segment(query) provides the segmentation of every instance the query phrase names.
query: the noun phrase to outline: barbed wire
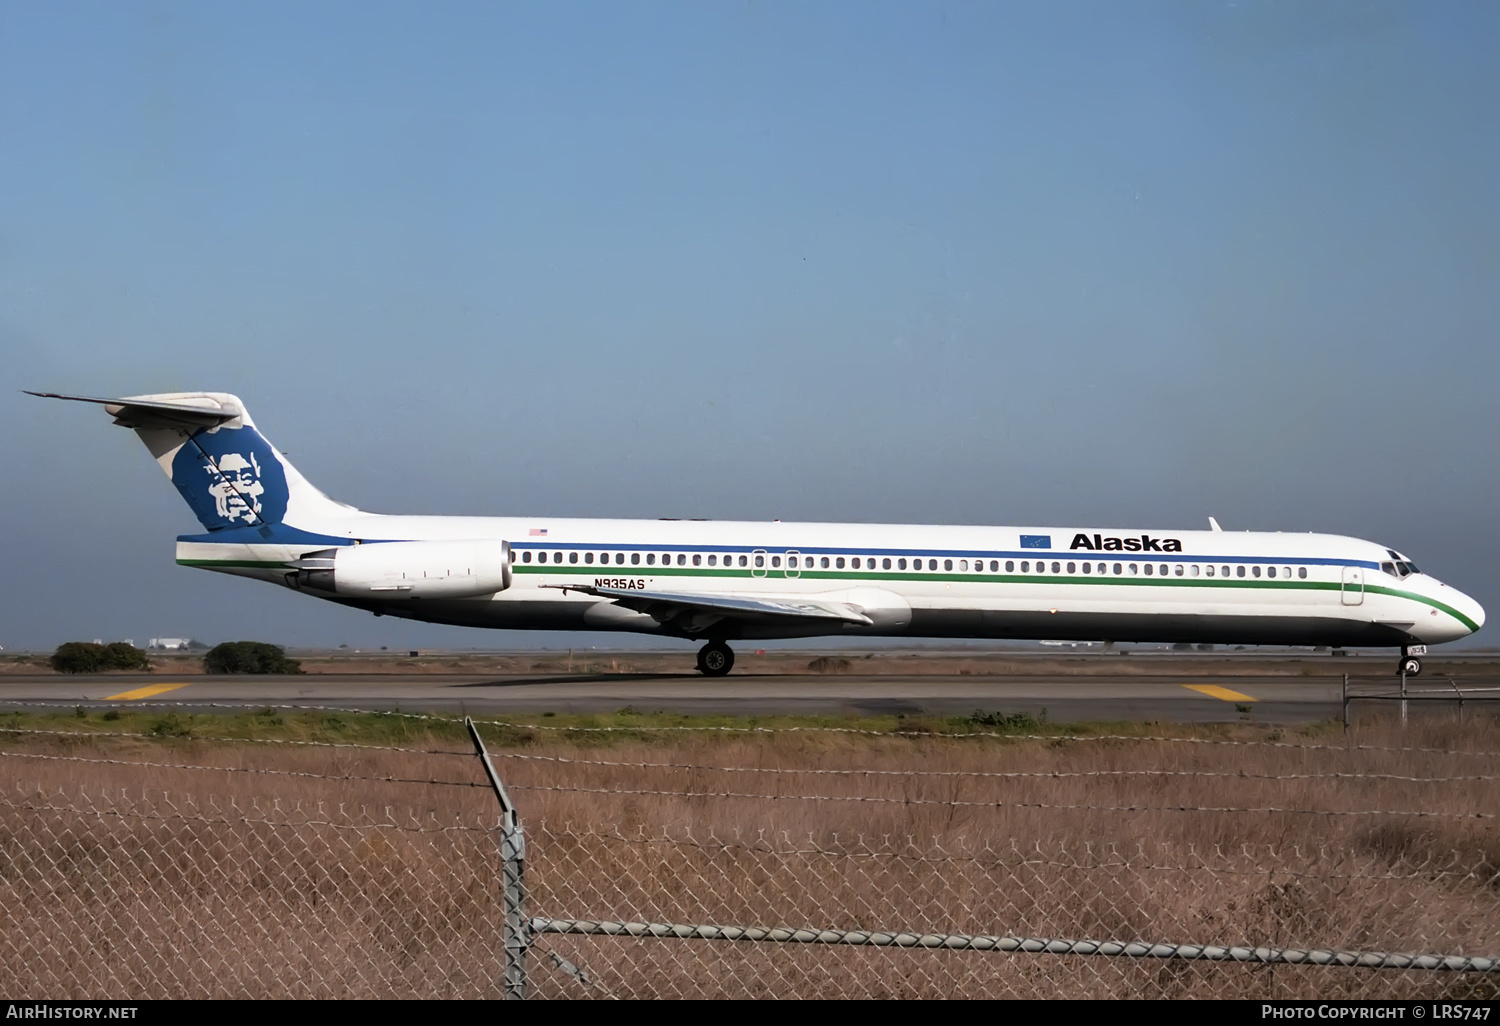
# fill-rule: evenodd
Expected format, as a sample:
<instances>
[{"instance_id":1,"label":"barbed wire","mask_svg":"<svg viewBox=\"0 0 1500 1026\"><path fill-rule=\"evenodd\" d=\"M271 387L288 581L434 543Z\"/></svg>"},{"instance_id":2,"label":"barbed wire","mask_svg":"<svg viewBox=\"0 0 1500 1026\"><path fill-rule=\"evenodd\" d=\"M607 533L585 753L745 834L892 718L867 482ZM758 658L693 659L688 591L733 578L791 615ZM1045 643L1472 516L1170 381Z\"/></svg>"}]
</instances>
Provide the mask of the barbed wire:
<instances>
[{"instance_id":1,"label":"barbed wire","mask_svg":"<svg viewBox=\"0 0 1500 1026\"><path fill-rule=\"evenodd\" d=\"M261 768L162 763L49 754L0 751L0 758L11 758L164 769L241 773L341 781L362 781L388 783L403 783L489 789L489 783L397 777L393 776L337 775L300 771Z\"/></svg>"},{"instance_id":2,"label":"barbed wire","mask_svg":"<svg viewBox=\"0 0 1500 1026\"><path fill-rule=\"evenodd\" d=\"M591 759L537 755L498 750L492 753L493 758L605 767L794 775L933 777L942 778L1050 779L1116 777L1195 777L1279 781L1302 780L1369 780L1424 783L1500 782L1500 775L1473 775L1433 777L1361 772L1343 772L1292 774L1182 770L1009 771L931 770L910 769L886 770L865 768L847 769L721 766L708 764ZM188 740L232 744L239 743L280 745L472 758L473 751L413 748L398 746L285 739L234 737L187 734L180 737L153 733L120 731L65 731L34 728L0 728L0 734L92 739L97 738L129 738L149 740Z\"/></svg>"},{"instance_id":3,"label":"barbed wire","mask_svg":"<svg viewBox=\"0 0 1500 1026\"><path fill-rule=\"evenodd\" d=\"M952 778L1047 779L1113 777L1194 777L1278 781L1335 779L1396 781L1422 783L1448 783L1498 781L1500 776L1484 775L1441 777L1423 777L1394 774L1347 772L1299 774L1266 774L1262 773L1180 770L1005 771L934 770L902 769L897 770L719 766L703 764L636 761L599 760L517 753L500 750L490 753L492 758L591 766L648 769L675 769L714 772L801 775L921 777Z\"/></svg>"},{"instance_id":4,"label":"barbed wire","mask_svg":"<svg viewBox=\"0 0 1500 1026\"><path fill-rule=\"evenodd\" d=\"M722 839L712 835L705 842L691 836L675 837L667 833L627 835L617 830L610 832L574 828L571 824L553 825L542 822L537 835L549 840L561 837L584 841L618 842L628 845L692 848L711 853L722 850L777 857L809 857L863 859L889 859L905 863L938 865L989 862L982 855L1014 854L1019 860L1011 865L1084 870L1119 870L1176 872L1199 869L1210 873L1264 877L1267 871L1259 861L1250 869L1208 864L1207 859L1250 861L1266 856L1282 864L1287 857L1286 849L1267 844L1261 854L1245 843L1238 852L1225 852L1220 844L1213 845L1212 855L1203 855L1194 843L1186 843L1184 855L1196 862L1137 862L1111 845L1093 862L1047 855L1039 841L1031 843L1034 858L1013 841L1007 850L986 842L981 853L964 854L934 853L921 849L914 836L908 836L906 852L893 849L890 834L880 837L886 848L851 849L847 847L820 846L810 832L805 847L775 847L762 836L754 842ZM1436 853L1415 861L1403 856L1401 861L1414 867L1410 873L1372 872L1365 869L1345 875L1326 871L1305 872L1280 866L1277 874L1318 879L1343 879L1364 882L1386 880L1425 880L1449 877L1474 880L1477 868L1489 878L1500 879L1500 867L1490 867L1484 852L1474 852L1472 867L1463 870L1441 869ZM1366 862L1378 861L1371 855L1351 849L1329 849L1319 844L1315 858L1320 864L1346 857ZM1311 860L1312 856L1299 845L1290 845L1294 859ZM1448 864L1457 864L1466 856L1457 849L1450 849ZM831 837L831 845L847 844L836 832ZM1143 845L1137 845L1136 855L1150 859ZM1094 845L1083 841L1083 850L1094 856ZM863 835L857 835L854 845L867 845ZM1059 842L1059 852L1067 851Z\"/></svg>"},{"instance_id":5,"label":"barbed wire","mask_svg":"<svg viewBox=\"0 0 1500 1026\"><path fill-rule=\"evenodd\" d=\"M1153 735L1101 735L1010 733L995 731L946 732L927 729L876 730L863 728L823 726L788 726L784 727L691 725L576 726L475 719L476 725L522 730L588 733L659 733L682 732L763 734L830 733L892 738L1033 740L1059 744L1065 742L1140 742L1283 748L1304 751L1407 753L1498 758L1500 751L1464 750L1410 746L1389 746L1348 744L1333 745L1292 743L1278 740L1237 740L1218 738L1190 738ZM204 702L164 702L132 701L131 708L200 709L222 709L244 712L265 709L367 715L462 725L465 717L403 711L318 705ZM86 702L100 704L101 699L0 701L0 707L74 709ZM0 723L0 731L11 729Z\"/></svg>"},{"instance_id":6,"label":"barbed wire","mask_svg":"<svg viewBox=\"0 0 1500 1026\"><path fill-rule=\"evenodd\" d=\"M1000 808L1022 808L1063 811L1121 812L1197 812L1304 815L1338 817L1369 816L1398 816L1465 820L1472 819L1495 819L1497 815L1488 813L1449 813L1426 810L1318 810L1266 807L1262 808L1189 806L1106 806L997 801L979 801L857 796L787 794L762 794L731 792L698 792L610 788L582 788L551 785L527 785L507 782L507 790L590 794L783 801L819 801L951 807Z\"/></svg>"},{"instance_id":7,"label":"barbed wire","mask_svg":"<svg viewBox=\"0 0 1500 1026\"><path fill-rule=\"evenodd\" d=\"M474 757L473 749L462 751L438 749L422 749L385 745L371 745L348 742L332 742L295 739L213 736L190 733L181 735L160 733L99 730L97 731L67 731L0 726L0 734L22 734L84 738L112 737L145 739L155 741L178 740L299 746L398 752L411 754Z\"/></svg>"},{"instance_id":8,"label":"barbed wire","mask_svg":"<svg viewBox=\"0 0 1500 1026\"><path fill-rule=\"evenodd\" d=\"M26 811L63 813L101 818L108 817L123 819L199 822L212 825L245 824L297 828L308 826L350 830L395 829L413 833L438 833L461 832L493 833L498 827L456 825L425 828L417 825L404 825L390 818L380 822L356 823L314 819L275 819L245 815L235 816L215 816L174 811L167 813L106 808L46 804L28 801L16 802L0 797L0 807Z\"/></svg>"}]
</instances>

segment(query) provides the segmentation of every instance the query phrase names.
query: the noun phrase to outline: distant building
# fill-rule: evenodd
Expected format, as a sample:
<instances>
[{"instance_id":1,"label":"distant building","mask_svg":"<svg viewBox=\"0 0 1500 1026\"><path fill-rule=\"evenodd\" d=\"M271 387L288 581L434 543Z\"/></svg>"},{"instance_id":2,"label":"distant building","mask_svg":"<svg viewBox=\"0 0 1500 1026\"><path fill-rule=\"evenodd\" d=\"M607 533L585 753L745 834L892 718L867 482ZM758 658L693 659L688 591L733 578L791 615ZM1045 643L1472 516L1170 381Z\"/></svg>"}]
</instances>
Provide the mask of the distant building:
<instances>
[{"instance_id":1,"label":"distant building","mask_svg":"<svg viewBox=\"0 0 1500 1026\"><path fill-rule=\"evenodd\" d=\"M188 649L191 639L181 638L164 638L150 638L147 648L151 650L175 651Z\"/></svg>"}]
</instances>

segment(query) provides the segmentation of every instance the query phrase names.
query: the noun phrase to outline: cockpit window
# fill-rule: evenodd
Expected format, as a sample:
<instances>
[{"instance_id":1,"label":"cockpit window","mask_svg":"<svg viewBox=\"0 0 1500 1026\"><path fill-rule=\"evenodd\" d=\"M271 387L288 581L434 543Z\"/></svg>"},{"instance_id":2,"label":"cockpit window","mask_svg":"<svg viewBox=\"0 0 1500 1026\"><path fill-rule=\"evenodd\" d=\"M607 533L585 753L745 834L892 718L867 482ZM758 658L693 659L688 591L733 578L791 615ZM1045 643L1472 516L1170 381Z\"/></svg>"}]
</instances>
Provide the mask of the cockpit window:
<instances>
[{"instance_id":1,"label":"cockpit window","mask_svg":"<svg viewBox=\"0 0 1500 1026\"><path fill-rule=\"evenodd\" d=\"M1419 569L1414 563L1407 561L1404 565L1408 574L1416 574L1420 573Z\"/></svg>"},{"instance_id":2,"label":"cockpit window","mask_svg":"<svg viewBox=\"0 0 1500 1026\"><path fill-rule=\"evenodd\" d=\"M1392 562L1383 562L1381 565L1381 570L1391 576L1398 576L1396 570L1396 565Z\"/></svg>"}]
</instances>

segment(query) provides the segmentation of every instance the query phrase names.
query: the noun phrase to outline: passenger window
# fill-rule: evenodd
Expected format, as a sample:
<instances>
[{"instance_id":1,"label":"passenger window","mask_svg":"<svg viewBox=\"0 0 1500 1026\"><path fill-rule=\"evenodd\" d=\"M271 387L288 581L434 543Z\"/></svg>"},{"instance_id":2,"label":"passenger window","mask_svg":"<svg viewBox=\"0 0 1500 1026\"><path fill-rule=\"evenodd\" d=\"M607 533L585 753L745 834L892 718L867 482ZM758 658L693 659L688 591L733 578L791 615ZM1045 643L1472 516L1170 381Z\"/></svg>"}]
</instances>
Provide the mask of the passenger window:
<instances>
[{"instance_id":1,"label":"passenger window","mask_svg":"<svg viewBox=\"0 0 1500 1026\"><path fill-rule=\"evenodd\" d=\"M1225 566L1221 566L1221 576L1226 577L1230 577L1230 569L1227 565Z\"/></svg>"},{"instance_id":2,"label":"passenger window","mask_svg":"<svg viewBox=\"0 0 1500 1026\"><path fill-rule=\"evenodd\" d=\"M1252 569L1252 576L1255 578L1259 578L1261 575L1261 568L1258 566L1253 566Z\"/></svg>"},{"instance_id":3,"label":"passenger window","mask_svg":"<svg viewBox=\"0 0 1500 1026\"><path fill-rule=\"evenodd\" d=\"M1051 566L1051 572L1055 574L1059 573L1061 568L1059 562L1053 562ZM1039 571L1043 568L1043 564L1038 563Z\"/></svg>"},{"instance_id":4,"label":"passenger window","mask_svg":"<svg viewBox=\"0 0 1500 1026\"><path fill-rule=\"evenodd\" d=\"M647 565L654 565L656 557L654 553L648 553L646 557L646 561Z\"/></svg>"},{"instance_id":5,"label":"passenger window","mask_svg":"<svg viewBox=\"0 0 1500 1026\"><path fill-rule=\"evenodd\" d=\"M1113 566L1113 572L1116 576L1122 574L1122 564L1116 562Z\"/></svg>"},{"instance_id":6,"label":"passenger window","mask_svg":"<svg viewBox=\"0 0 1500 1026\"><path fill-rule=\"evenodd\" d=\"M1176 564L1175 569L1175 575L1180 577L1184 575L1184 566L1181 564Z\"/></svg>"},{"instance_id":7,"label":"passenger window","mask_svg":"<svg viewBox=\"0 0 1500 1026\"><path fill-rule=\"evenodd\" d=\"M532 562L532 553L529 551L523 551L522 558L523 562L528 563Z\"/></svg>"},{"instance_id":8,"label":"passenger window","mask_svg":"<svg viewBox=\"0 0 1500 1026\"><path fill-rule=\"evenodd\" d=\"M830 566L830 558L825 556L820 558L820 564L821 568L826 569Z\"/></svg>"},{"instance_id":9,"label":"passenger window","mask_svg":"<svg viewBox=\"0 0 1500 1026\"><path fill-rule=\"evenodd\" d=\"M739 555L738 562L739 566L744 567L747 565L747 557L744 555ZM760 557L757 557L756 562L758 566L760 563Z\"/></svg>"},{"instance_id":10,"label":"passenger window","mask_svg":"<svg viewBox=\"0 0 1500 1026\"><path fill-rule=\"evenodd\" d=\"M904 571L907 567L907 561L904 557L897 560L897 568Z\"/></svg>"},{"instance_id":11,"label":"passenger window","mask_svg":"<svg viewBox=\"0 0 1500 1026\"><path fill-rule=\"evenodd\" d=\"M1128 564L1129 573L1132 575L1136 575L1138 573L1138 569L1137 564Z\"/></svg>"},{"instance_id":12,"label":"passenger window","mask_svg":"<svg viewBox=\"0 0 1500 1026\"><path fill-rule=\"evenodd\" d=\"M584 562L587 564L593 564L595 557L593 552L587 552L584 556Z\"/></svg>"},{"instance_id":13,"label":"passenger window","mask_svg":"<svg viewBox=\"0 0 1500 1026\"><path fill-rule=\"evenodd\" d=\"M1005 565L1005 569L1007 573L1011 573L1015 571L1015 566L1014 561L1006 561Z\"/></svg>"},{"instance_id":14,"label":"passenger window","mask_svg":"<svg viewBox=\"0 0 1500 1026\"><path fill-rule=\"evenodd\" d=\"M951 559L944 559L944 571L951 571L953 568L953 563Z\"/></svg>"},{"instance_id":15,"label":"passenger window","mask_svg":"<svg viewBox=\"0 0 1500 1026\"><path fill-rule=\"evenodd\" d=\"M1026 573L1030 572L1030 565L1029 561L1022 561L1020 565L1021 569L1021 572Z\"/></svg>"},{"instance_id":16,"label":"passenger window","mask_svg":"<svg viewBox=\"0 0 1500 1026\"><path fill-rule=\"evenodd\" d=\"M778 554L778 556L771 556L771 563L772 567L780 568L781 564L781 558Z\"/></svg>"},{"instance_id":17,"label":"passenger window","mask_svg":"<svg viewBox=\"0 0 1500 1026\"><path fill-rule=\"evenodd\" d=\"M861 569L861 561L860 557L852 557L852 569Z\"/></svg>"},{"instance_id":18,"label":"passenger window","mask_svg":"<svg viewBox=\"0 0 1500 1026\"><path fill-rule=\"evenodd\" d=\"M835 564L836 568L841 569L845 567L845 557L836 557Z\"/></svg>"},{"instance_id":19,"label":"passenger window","mask_svg":"<svg viewBox=\"0 0 1500 1026\"><path fill-rule=\"evenodd\" d=\"M1240 565L1236 567L1236 576L1243 578L1246 576L1246 571L1244 565Z\"/></svg>"},{"instance_id":20,"label":"passenger window","mask_svg":"<svg viewBox=\"0 0 1500 1026\"><path fill-rule=\"evenodd\" d=\"M937 568L937 559L929 559L928 562L928 569L935 571ZM920 568L920 561L918 561L918 565Z\"/></svg>"},{"instance_id":21,"label":"passenger window","mask_svg":"<svg viewBox=\"0 0 1500 1026\"><path fill-rule=\"evenodd\" d=\"M1200 574L1200 567L1197 565L1192 565L1190 569L1190 575L1193 577L1198 577Z\"/></svg>"},{"instance_id":22,"label":"passenger window","mask_svg":"<svg viewBox=\"0 0 1500 1026\"><path fill-rule=\"evenodd\" d=\"M1085 574L1091 574L1092 564L1088 563L1084 563L1082 566L1082 572ZM1070 573L1071 571L1071 563L1070 565Z\"/></svg>"},{"instance_id":23,"label":"passenger window","mask_svg":"<svg viewBox=\"0 0 1500 1026\"><path fill-rule=\"evenodd\" d=\"M694 554L692 557L692 566L698 566L702 565L702 558L701 554Z\"/></svg>"},{"instance_id":24,"label":"passenger window","mask_svg":"<svg viewBox=\"0 0 1500 1026\"><path fill-rule=\"evenodd\" d=\"M717 558L718 558L716 554L710 554L707 558L707 565L711 567L717 565Z\"/></svg>"},{"instance_id":25,"label":"passenger window","mask_svg":"<svg viewBox=\"0 0 1500 1026\"><path fill-rule=\"evenodd\" d=\"M1076 572L1076 564L1071 562L1067 564L1067 573L1072 574Z\"/></svg>"},{"instance_id":26,"label":"passenger window","mask_svg":"<svg viewBox=\"0 0 1500 1026\"><path fill-rule=\"evenodd\" d=\"M569 563L574 564L578 563L578 554L575 550L569 553L568 559Z\"/></svg>"},{"instance_id":27,"label":"passenger window","mask_svg":"<svg viewBox=\"0 0 1500 1026\"><path fill-rule=\"evenodd\" d=\"M959 561L959 567L960 571L966 572L969 567L968 560L964 559Z\"/></svg>"},{"instance_id":28,"label":"passenger window","mask_svg":"<svg viewBox=\"0 0 1500 1026\"><path fill-rule=\"evenodd\" d=\"M563 559L563 556L561 552L554 552L553 557L553 563L561 563Z\"/></svg>"},{"instance_id":29,"label":"passenger window","mask_svg":"<svg viewBox=\"0 0 1500 1026\"><path fill-rule=\"evenodd\" d=\"M1299 578L1306 579L1307 575L1307 567L1299 567L1298 572Z\"/></svg>"},{"instance_id":30,"label":"passenger window","mask_svg":"<svg viewBox=\"0 0 1500 1026\"><path fill-rule=\"evenodd\" d=\"M641 560L641 556L638 552L636 553L631 553L630 561L634 565L638 565Z\"/></svg>"},{"instance_id":31,"label":"passenger window","mask_svg":"<svg viewBox=\"0 0 1500 1026\"><path fill-rule=\"evenodd\" d=\"M764 557L761 555L756 555L754 558L754 567L764 567Z\"/></svg>"},{"instance_id":32,"label":"passenger window","mask_svg":"<svg viewBox=\"0 0 1500 1026\"><path fill-rule=\"evenodd\" d=\"M1284 566L1281 570L1280 576L1286 579L1290 579L1292 576L1292 569L1288 566Z\"/></svg>"},{"instance_id":33,"label":"passenger window","mask_svg":"<svg viewBox=\"0 0 1500 1026\"><path fill-rule=\"evenodd\" d=\"M1153 569L1151 564L1145 564L1143 568L1145 575L1153 575Z\"/></svg>"},{"instance_id":34,"label":"passenger window","mask_svg":"<svg viewBox=\"0 0 1500 1026\"><path fill-rule=\"evenodd\" d=\"M888 556L882 560L882 568L887 570L891 569L891 560Z\"/></svg>"},{"instance_id":35,"label":"passenger window","mask_svg":"<svg viewBox=\"0 0 1500 1026\"><path fill-rule=\"evenodd\" d=\"M990 573L997 573L999 570L999 561L995 560L991 560L989 566Z\"/></svg>"},{"instance_id":36,"label":"passenger window","mask_svg":"<svg viewBox=\"0 0 1500 1026\"><path fill-rule=\"evenodd\" d=\"M1208 565L1205 570L1206 576L1211 577L1215 576L1215 569L1213 565Z\"/></svg>"}]
</instances>

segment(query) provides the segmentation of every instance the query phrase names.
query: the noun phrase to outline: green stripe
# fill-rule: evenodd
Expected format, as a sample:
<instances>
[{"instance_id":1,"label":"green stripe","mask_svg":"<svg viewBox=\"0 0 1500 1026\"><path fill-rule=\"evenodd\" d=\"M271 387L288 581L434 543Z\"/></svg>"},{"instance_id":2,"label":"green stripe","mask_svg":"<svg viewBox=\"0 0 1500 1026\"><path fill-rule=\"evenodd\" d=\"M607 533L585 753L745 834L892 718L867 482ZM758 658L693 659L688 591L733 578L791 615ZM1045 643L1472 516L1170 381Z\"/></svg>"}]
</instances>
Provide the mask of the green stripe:
<instances>
[{"instance_id":1,"label":"green stripe","mask_svg":"<svg viewBox=\"0 0 1500 1026\"><path fill-rule=\"evenodd\" d=\"M1472 632L1477 632L1480 625L1456 609L1435 599L1397 589L1376 585L1366 585L1365 591L1414 600L1433 607L1453 617L1463 624Z\"/></svg>"},{"instance_id":2,"label":"green stripe","mask_svg":"<svg viewBox=\"0 0 1500 1026\"><path fill-rule=\"evenodd\" d=\"M1319 581L1204 578L1035 575L998 575L986 573L891 572L803 571L795 579L779 576L784 572L768 570L759 580L826 580L835 583L849 581L929 581L1001 584L1043 584L1251 589L1342 591L1342 583ZM605 566L519 564L512 567L516 573L594 577L601 576L671 576L750 579L754 576L748 568ZM1472 631L1480 629L1478 624L1453 607L1429 597L1399 589L1367 584L1365 592L1408 599L1433 607L1453 617Z\"/></svg>"},{"instance_id":3,"label":"green stripe","mask_svg":"<svg viewBox=\"0 0 1500 1026\"><path fill-rule=\"evenodd\" d=\"M621 576L661 576L778 581L789 580L827 581L836 584L851 582L901 582L934 581L953 583L1083 585L1335 591L1342 591L1340 582L1206 578L1021 575L1000 575L981 573L802 571L797 578L784 577L781 570L756 576L747 568L662 567L517 564L512 569L521 574L579 577ZM1473 633L1480 625L1453 607L1427 596L1381 585L1367 584L1364 592L1412 600L1440 610L1466 626ZM284 561L228 560L178 558L178 565L205 568L287 569Z\"/></svg>"}]
</instances>

